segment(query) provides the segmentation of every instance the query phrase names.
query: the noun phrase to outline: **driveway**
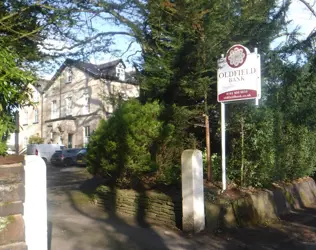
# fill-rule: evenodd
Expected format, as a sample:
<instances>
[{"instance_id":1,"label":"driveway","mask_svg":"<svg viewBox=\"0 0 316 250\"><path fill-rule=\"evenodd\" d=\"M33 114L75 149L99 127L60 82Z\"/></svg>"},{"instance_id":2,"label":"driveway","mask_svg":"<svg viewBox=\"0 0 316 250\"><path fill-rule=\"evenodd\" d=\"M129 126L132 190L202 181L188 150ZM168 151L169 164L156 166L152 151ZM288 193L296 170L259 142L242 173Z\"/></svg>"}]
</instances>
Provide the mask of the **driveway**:
<instances>
[{"instance_id":1,"label":"driveway","mask_svg":"<svg viewBox=\"0 0 316 250\"><path fill-rule=\"evenodd\" d=\"M285 217L277 224L266 227L258 227L250 229L241 229L212 233L206 232L193 236L164 227L152 226L145 228L139 226L135 221L104 212L102 208L91 203L91 199L79 190L79 186L91 176L84 169L75 167L63 168L48 167L47 175L48 193L48 213L50 240L50 250L78 250L131 249L168 249L172 250L189 249L208 249L212 250L219 249L252 249L256 250L265 249L304 249L309 250L316 249L316 206L302 211L298 211Z\"/></svg>"}]
</instances>

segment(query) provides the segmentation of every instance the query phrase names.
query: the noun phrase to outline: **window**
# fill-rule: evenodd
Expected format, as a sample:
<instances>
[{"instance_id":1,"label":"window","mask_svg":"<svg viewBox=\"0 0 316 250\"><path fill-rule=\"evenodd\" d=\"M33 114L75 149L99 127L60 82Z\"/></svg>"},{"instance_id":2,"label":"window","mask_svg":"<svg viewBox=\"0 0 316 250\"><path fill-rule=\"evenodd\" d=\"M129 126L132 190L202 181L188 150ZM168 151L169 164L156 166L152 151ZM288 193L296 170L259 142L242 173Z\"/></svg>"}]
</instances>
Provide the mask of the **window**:
<instances>
[{"instance_id":1,"label":"window","mask_svg":"<svg viewBox=\"0 0 316 250\"><path fill-rule=\"evenodd\" d=\"M68 148L72 148L72 144L73 136L72 134L68 134Z\"/></svg>"},{"instance_id":2,"label":"window","mask_svg":"<svg viewBox=\"0 0 316 250\"><path fill-rule=\"evenodd\" d=\"M34 110L34 123L38 123L38 110L36 107Z\"/></svg>"},{"instance_id":3,"label":"window","mask_svg":"<svg viewBox=\"0 0 316 250\"><path fill-rule=\"evenodd\" d=\"M39 95L37 91L34 91L33 94L33 98L34 102L39 102Z\"/></svg>"},{"instance_id":4,"label":"window","mask_svg":"<svg viewBox=\"0 0 316 250\"><path fill-rule=\"evenodd\" d=\"M71 83L72 81L73 75L72 70L73 69L69 68L67 69L66 70L66 79L65 83L68 84L66 83Z\"/></svg>"},{"instance_id":5,"label":"window","mask_svg":"<svg viewBox=\"0 0 316 250\"><path fill-rule=\"evenodd\" d=\"M23 125L28 125L28 112L26 109L24 112L24 118Z\"/></svg>"},{"instance_id":6,"label":"window","mask_svg":"<svg viewBox=\"0 0 316 250\"><path fill-rule=\"evenodd\" d=\"M90 134L90 126L85 126L84 129L84 146L86 147L89 142Z\"/></svg>"},{"instance_id":7,"label":"window","mask_svg":"<svg viewBox=\"0 0 316 250\"><path fill-rule=\"evenodd\" d=\"M28 137L24 137L23 144L23 148L25 148L27 146L28 142Z\"/></svg>"},{"instance_id":8,"label":"window","mask_svg":"<svg viewBox=\"0 0 316 250\"><path fill-rule=\"evenodd\" d=\"M66 100L66 116L72 115L72 97L67 97Z\"/></svg>"},{"instance_id":9,"label":"window","mask_svg":"<svg viewBox=\"0 0 316 250\"><path fill-rule=\"evenodd\" d=\"M125 69L124 67L121 63L117 65L116 70L116 77L120 78L118 79L124 81L125 79Z\"/></svg>"},{"instance_id":10,"label":"window","mask_svg":"<svg viewBox=\"0 0 316 250\"><path fill-rule=\"evenodd\" d=\"M53 102L52 100L51 107L51 119L57 118L58 117L57 102L55 99Z\"/></svg>"},{"instance_id":11,"label":"window","mask_svg":"<svg viewBox=\"0 0 316 250\"><path fill-rule=\"evenodd\" d=\"M83 110L83 114L89 114L90 110L90 101L89 94L84 94L84 99Z\"/></svg>"}]
</instances>

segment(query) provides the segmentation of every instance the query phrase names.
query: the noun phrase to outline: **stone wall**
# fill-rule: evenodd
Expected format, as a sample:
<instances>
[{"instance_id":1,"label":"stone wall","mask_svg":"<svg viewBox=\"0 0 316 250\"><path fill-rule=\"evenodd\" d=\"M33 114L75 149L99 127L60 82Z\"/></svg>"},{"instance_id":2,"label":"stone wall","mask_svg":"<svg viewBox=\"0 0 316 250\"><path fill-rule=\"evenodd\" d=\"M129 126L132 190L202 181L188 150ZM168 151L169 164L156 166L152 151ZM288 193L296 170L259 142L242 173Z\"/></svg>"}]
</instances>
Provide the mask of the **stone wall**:
<instances>
[{"instance_id":1,"label":"stone wall","mask_svg":"<svg viewBox=\"0 0 316 250\"><path fill-rule=\"evenodd\" d=\"M212 230L218 228L228 227L245 226L266 223L277 220L280 215L288 213L292 210L299 209L303 209L311 205L316 204L316 186L315 181L311 178L304 178L292 183L280 184L269 190L263 190L252 193L247 193L241 198L235 200L231 200L222 198L206 197L205 202L205 208L207 228Z\"/></svg>"},{"instance_id":2,"label":"stone wall","mask_svg":"<svg viewBox=\"0 0 316 250\"><path fill-rule=\"evenodd\" d=\"M230 228L238 226L246 226L259 224L263 224L278 220L280 215L288 213L292 210L305 208L316 203L316 186L315 181L311 178L306 178L293 182L276 186L272 189L268 189L246 193L240 198L234 200L225 198L220 195L211 195L205 191L205 204L206 230L213 230L219 228ZM151 191L147 192L137 192L133 190L129 190L111 189L105 186L102 186L97 189L98 198L98 203L110 212L131 217L141 222L147 222L165 225L182 229L182 199L180 191L168 195L161 193Z\"/></svg>"},{"instance_id":3,"label":"stone wall","mask_svg":"<svg viewBox=\"0 0 316 250\"><path fill-rule=\"evenodd\" d=\"M11 156L4 158L0 158L0 250L26 250L27 248L25 242L25 234L23 214L23 203L25 198L24 179L24 174L23 157L15 156Z\"/></svg>"},{"instance_id":4,"label":"stone wall","mask_svg":"<svg viewBox=\"0 0 316 250\"><path fill-rule=\"evenodd\" d=\"M172 227L176 227L181 228L182 220L182 207L181 194L179 191L169 195L162 193L149 191L145 192L139 192L132 190L115 189L115 190L105 186L102 186L97 189L97 193L99 197L98 203L103 206L109 211L117 214L130 216L136 219L140 224L149 222L153 223L166 225Z\"/></svg>"}]
</instances>

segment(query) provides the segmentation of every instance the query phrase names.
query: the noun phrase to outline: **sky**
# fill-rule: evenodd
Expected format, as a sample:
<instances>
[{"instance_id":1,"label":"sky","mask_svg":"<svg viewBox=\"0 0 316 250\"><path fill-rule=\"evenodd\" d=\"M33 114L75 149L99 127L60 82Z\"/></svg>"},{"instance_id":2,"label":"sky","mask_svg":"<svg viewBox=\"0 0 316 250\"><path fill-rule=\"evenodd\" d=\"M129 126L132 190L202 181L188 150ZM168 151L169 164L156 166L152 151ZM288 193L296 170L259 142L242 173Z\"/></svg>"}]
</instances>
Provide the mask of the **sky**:
<instances>
[{"instance_id":1,"label":"sky","mask_svg":"<svg viewBox=\"0 0 316 250\"><path fill-rule=\"evenodd\" d=\"M293 19L293 23L292 28L296 26L294 25L298 25L301 27L302 31L305 37L306 36L315 28L316 28L316 19L303 3L302 3L298 0L293 0L293 1L290 7L289 15L289 19ZM311 4L312 5L314 10L316 10L316 0L305 0Z\"/></svg>"},{"instance_id":2,"label":"sky","mask_svg":"<svg viewBox=\"0 0 316 250\"><path fill-rule=\"evenodd\" d=\"M292 21L289 26L289 31L295 29L298 25L302 34L301 37L303 39L308 36L313 29L316 28L316 19L303 3L298 0L292 0L287 18ZM92 63L99 64L120 58L121 58L126 62L127 70L131 70L132 66L127 60L129 56L133 54L140 49L139 45L135 43L133 44L127 53L122 56L122 54L128 47L130 43L130 38L122 36L117 36L115 40L115 44L111 45L111 49L120 51L102 56L90 56L90 62ZM274 41L271 45L272 49L280 44L280 43L285 41L285 36ZM117 30L117 27L105 26L104 25L100 28L103 30ZM305 0L311 4L316 11L316 0ZM42 76L46 79L50 79L55 72L51 72ZM99 28L97 23L93 23L95 28ZM135 58L140 55L139 52L137 55L129 59Z\"/></svg>"},{"instance_id":3,"label":"sky","mask_svg":"<svg viewBox=\"0 0 316 250\"><path fill-rule=\"evenodd\" d=\"M312 30L316 28L316 17L313 16L311 12L303 3L298 0L292 0L292 4L290 6L287 19L293 21L288 25L289 31L293 31L296 27L300 27L301 36L301 40L305 38L309 35ZM274 43L270 46L275 47L281 42L285 40L285 37L275 40ZM316 9L316 0L305 0L312 6L315 11Z\"/></svg>"},{"instance_id":4,"label":"sky","mask_svg":"<svg viewBox=\"0 0 316 250\"><path fill-rule=\"evenodd\" d=\"M294 30L298 26L300 27L301 39L305 38L309 35L312 30L316 28L316 19L304 4L298 0L293 0L290 6L288 15L287 19L293 21L289 26L289 31ZM117 43L113 47L117 47L127 49L129 42L126 38L120 37L117 39ZM127 54L123 56L123 60L126 60L127 56L131 54L140 49L135 43ZM274 47L278 45L285 40L285 36L277 40L270 46ZM105 61L111 60L118 57L114 55L108 55L107 57L103 58L102 62ZM313 7L316 11L316 0L306 0Z\"/></svg>"}]
</instances>

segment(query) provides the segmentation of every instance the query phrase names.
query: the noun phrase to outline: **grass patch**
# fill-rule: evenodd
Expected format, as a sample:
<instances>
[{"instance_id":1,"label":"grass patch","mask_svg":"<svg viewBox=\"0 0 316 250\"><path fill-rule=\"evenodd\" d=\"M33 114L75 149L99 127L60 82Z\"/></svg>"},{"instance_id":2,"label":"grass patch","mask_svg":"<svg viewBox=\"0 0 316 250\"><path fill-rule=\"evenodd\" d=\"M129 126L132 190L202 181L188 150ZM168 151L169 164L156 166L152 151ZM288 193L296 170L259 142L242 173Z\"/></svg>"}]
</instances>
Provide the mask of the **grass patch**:
<instances>
[{"instance_id":1,"label":"grass patch","mask_svg":"<svg viewBox=\"0 0 316 250\"><path fill-rule=\"evenodd\" d=\"M71 190L73 191L70 191L71 198L75 205L80 206L89 205L87 204L92 204L94 199L93 200L93 195L89 195L84 193L80 191L75 190Z\"/></svg>"}]
</instances>

